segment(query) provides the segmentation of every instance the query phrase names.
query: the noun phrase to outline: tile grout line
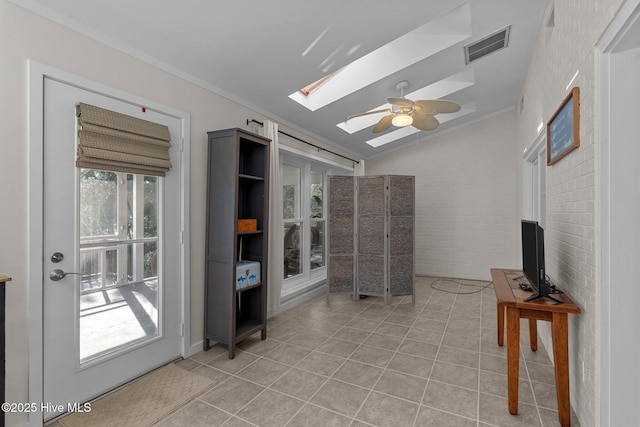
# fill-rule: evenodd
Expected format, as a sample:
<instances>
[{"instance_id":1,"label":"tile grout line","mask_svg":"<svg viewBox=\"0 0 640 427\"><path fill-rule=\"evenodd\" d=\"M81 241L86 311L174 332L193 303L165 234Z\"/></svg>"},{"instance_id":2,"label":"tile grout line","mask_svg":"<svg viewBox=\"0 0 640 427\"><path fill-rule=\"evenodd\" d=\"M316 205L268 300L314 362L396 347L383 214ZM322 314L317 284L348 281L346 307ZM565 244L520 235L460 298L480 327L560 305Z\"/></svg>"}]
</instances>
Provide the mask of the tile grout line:
<instances>
[{"instance_id":1,"label":"tile grout line","mask_svg":"<svg viewBox=\"0 0 640 427\"><path fill-rule=\"evenodd\" d=\"M428 388L431 381L431 377L439 354L441 345L444 341L445 334L451 317L451 313L454 305L458 295L455 295L453 302L449 311L443 332L435 355L433 361L426 384L423 390L421 398L419 404L419 409L414 418L413 425L417 427L416 424L422 408L426 392ZM427 303L423 309L423 312L430 301L431 302L432 298L436 291L436 289L432 287L433 283L431 281L430 286L433 291Z\"/></svg>"},{"instance_id":2,"label":"tile grout line","mask_svg":"<svg viewBox=\"0 0 640 427\"><path fill-rule=\"evenodd\" d=\"M522 340L520 340L519 353L520 351L521 358L524 363L524 367L526 372L527 385L531 391L533 398L533 403L535 407L538 418L539 424L541 426L545 426L541 416L540 409L532 382L529 370L529 367L524 355L524 352ZM520 382L520 378L518 378L518 385Z\"/></svg>"},{"instance_id":3,"label":"tile grout line","mask_svg":"<svg viewBox=\"0 0 640 427\"><path fill-rule=\"evenodd\" d=\"M303 400L278 391L271 388L272 385L296 367L299 362L294 365L286 365L280 362L274 361L268 358L265 358L264 355L258 354L245 350L239 349L239 353L244 352L257 357L256 359L238 371L232 373L207 365L212 368L216 369L229 375L229 377L221 382L221 384L225 382L232 377L249 382L263 388L258 394L251 399L243 406L237 410L233 417L241 419L248 422L253 425L256 425L243 418L235 415L247 407L260 396L268 390L293 398L304 403L301 407L287 422L288 424L307 403L312 403L309 401L305 401ZM237 375L239 373L253 365L260 359L262 359L287 366L289 369L279 376L266 386L247 379ZM325 337L325 339L313 349L310 349L312 352L322 344L328 340L332 335ZM222 354L212 360L225 357L225 353ZM330 312L320 317L322 318L328 316L332 312ZM284 341L274 340L283 343L288 343L288 341ZM214 405L215 408L228 412ZM305 329L300 329L299 332L305 332ZM329 376L323 385L331 378ZM297 346L299 347L309 349L305 347ZM291 316L296 317L297 315Z\"/></svg>"},{"instance_id":4,"label":"tile grout line","mask_svg":"<svg viewBox=\"0 0 640 427\"><path fill-rule=\"evenodd\" d=\"M367 394L352 418L352 424L357 421L360 422L364 422L356 418L373 392L375 387L378 383L396 354L398 349L402 344L407 334L409 333L410 327L409 327L404 336L403 339L398 346L383 368L380 374L374 383L369 389ZM382 323L392 314L396 307L395 307L379 322ZM375 330L370 332L369 337L373 334ZM363 345L362 343L357 347L359 348ZM402 298L403 300L407 297L403 296ZM363 423L370 424L365 422ZM415 321L411 324L415 323Z\"/></svg>"},{"instance_id":5,"label":"tile grout line","mask_svg":"<svg viewBox=\"0 0 640 427\"><path fill-rule=\"evenodd\" d=\"M345 358L345 359L331 375L327 376L325 380L309 398L308 400L304 401L303 405L297 410L285 424L285 426L289 424L302 410L306 404L311 404L317 406L311 402L313 398L328 382L332 377L346 362L349 358ZM312 348L310 353L315 351L324 343L328 340L340 330L344 327L344 323L338 331L334 332L330 335L313 349ZM338 313L331 310L329 312L325 313L326 314L318 319L324 319L332 314ZM290 368L292 369L298 366L298 364L305 358L303 358ZM333 411L328 408L320 407L326 410L337 413L338 412ZM330 304L327 300L326 304L330 306ZM311 372L309 371L303 370L306 372ZM272 386L275 382L271 384ZM313 373L317 375L319 374ZM345 414L339 414L344 415Z\"/></svg>"},{"instance_id":6,"label":"tile grout line","mask_svg":"<svg viewBox=\"0 0 640 427\"><path fill-rule=\"evenodd\" d=\"M449 347L443 344L448 328L451 323L451 320L456 303L459 301L460 289L461 286L466 285L456 281L457 287L455 294L447 320L445 330L442 337L434 362L434 366L442 346ZM478 398L476 410L476 416L475 421L477 426L479 423L478 409L479 401L479 389L480 367L479 363L476 369L478 373L478 381L476 390L471 389L457 385L454 386L478 392ZM422 401L424 401L424 396L426 395L426 391L429 385L433 382L441 382L431 379L433 369L432 365L432 370L429 376L429 380L423 394ZM472 420L468 417L458 413L453 413L442 409L434 408L439 411L449 413L453 415ZM441 362L464 367L469 368L468 366L460 365L456 363L450 363L442 360ZM482 307L481 303L479 307L480 311L480 320L482 317ZM479 329L479 340L481 341L480 337L482 332L481 326ZM478 354L478 359L480 356L480 343L479 341ZM428 407L430 406L422 404L422 406ZM483 291L479 291L480 295ZM464 348L459 350L465 350Z\"/></svg>"},{"instance_id":7,"label":"tile grout line","mask_svg":"<svg viewBox=\"0 0 640 427\"><path fill-rule=\"evenodd\" d=\"M335 369L331 375L327 376L325 380L309 398L305 403L285 424L285 426L289 424L295 417L304 407L306 404L310 404L343 416L350 419L352 425L355 420L355 416L357 413L352 417L346 415L325 407L316 404L311 401L326 384L332 379L333 379L333 375L341 369L347 362L352 355L359 349L362 344L359 344L349 355L348 357L344 358L344 361ZM326 339L330 338L343 328L346 327L347 322L339 329ZM358 314L360 314L373 304L373 302L369 302L365 308ZM312 352L317 350L316 349L320 346L318 345ZM374 332L370 331L368 337ZM350 316L355 318L359 316L357 316ZM301 362L299 361L295 366L296 366ZM359 300L354 302L355 305ZM327 313L327 317L328 316L331 312ZM329 305L331 304L328 302L326 303ZM319 353L324 353L323 351ZM348 382L344 384L349 384ZM378 322L381 323L382 321Z\"/></svg>"}]
</instances>

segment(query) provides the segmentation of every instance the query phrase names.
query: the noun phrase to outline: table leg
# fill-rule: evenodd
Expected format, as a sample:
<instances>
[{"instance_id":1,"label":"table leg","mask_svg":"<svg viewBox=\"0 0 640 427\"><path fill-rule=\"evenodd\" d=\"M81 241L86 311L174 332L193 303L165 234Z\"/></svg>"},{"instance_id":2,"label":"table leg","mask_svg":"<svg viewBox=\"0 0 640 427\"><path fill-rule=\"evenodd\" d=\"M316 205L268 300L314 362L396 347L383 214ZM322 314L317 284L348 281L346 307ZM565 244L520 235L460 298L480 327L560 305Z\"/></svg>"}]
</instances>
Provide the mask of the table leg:
<instances>
[{"instance_id":1,"label":"table leg","mask_svg":"<svg viewBox=\"0 0 640 427\"><path fill-rule=\"evenodd\" d=\"M519 349L520 327L520 310L515 307L507 307L507 348L508 370L508 402L509 412L514 415L518 413L518 393L519 371Z\"/></svg>"},{"instance_id":2,"label":"table leg","mask_svg":"<svg viewBox=\"0 0 640 427\"><path fill-rule=\"evenodd\" d=\"M504 341L504 320L505 316L504 303L498 302L497 307L497 325L498 345L503 347Z\"/></svg>"},{"instance_id":3,"label":"table leg","mask_svg":"<svg viewBox=\"0 0 640 427\"><path fill-rule=\"evenodd\" d=\"M552 332L555 373L559 421L562 427L570 427L570 403L569 380L568 345L568 318L567 313L561 313L553 312L552 317Z\"/></svg>"},{"instance_id":4,"label":"table leg","mask_svg":"<svg viewBox=\"0 0 640 427\"><path fill-rule=\"evenodd\" d=\"M537 320L533 319L529 319L529 328L530 342L530 346L532 351L537 351Z\"/></svg>"}]
</instances>

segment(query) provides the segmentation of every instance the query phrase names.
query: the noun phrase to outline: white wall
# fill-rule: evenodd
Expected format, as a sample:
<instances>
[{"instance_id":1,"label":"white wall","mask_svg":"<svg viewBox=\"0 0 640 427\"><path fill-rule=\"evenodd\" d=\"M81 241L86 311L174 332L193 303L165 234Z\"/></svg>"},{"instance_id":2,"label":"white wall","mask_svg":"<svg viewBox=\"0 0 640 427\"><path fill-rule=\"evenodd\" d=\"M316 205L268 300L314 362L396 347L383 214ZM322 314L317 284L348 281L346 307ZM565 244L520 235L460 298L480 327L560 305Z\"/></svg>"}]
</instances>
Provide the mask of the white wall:
<instances>
[{"instance_id":1,"label":"white wall","mask_svg":"<svg viewBox=\"0 0 640 427\"><path fill-rule=\"evenodd\" d=\"M246 128L246 118L264 120L263 116L200 87L22 9L4 0L0 0L0 113L3 135L0 143L0 271L14 278L7 286L7 321L6 398L7 402L28 402L28 286L27 244L28 192L28 104L28 59L33 60L150 100L188 112L191 117L191 190L189 207L191 230L191 343L202 341L203 321L204 244L206 188L206 131L236 127ZM20 425L27 421L27 414L7 414L7 426ZM298 135L308 141L322 146L326 144L302 135Z\"/></svg>"},{"instance_id":2,"label":"white wall","mask_svg":"<svg viewBox=\"0 0 640 427\"><path fill-rule=\"evenodd\" d=\"M387 174L416 175L416 273L435 276L490 280L490 267L517 267L521 264L518 211L520 190L518 177L521 173L521 160L515 160L517 149L515 141L515 112L512 110L429 139L424 139L405 147L369 160L366 167L366 175Z\"/></svg>"},{"instance_id":3,"label":"white wall","mask_svg":"<svg viewBox=\"0 0 640 427\"><path fill-rule=\"evenodd\" d=\"M547 272L555 284L569 295L582 308L582 315L570 316L570 369L571 401L583 427L596 425L598 401L597 353L599 344L597 340L597 296L598 286L596 270L596 193L596 162L597 150L594 127L596 122L594 88L595 81L594 56L596 44L622 3L622 0L593 1L572 0L550 1L547 16L554 5L554 27L545 28L545 18L536 43L523 89L523 108L517 118L517 131L518 155L536 139L538 123L547 122L570 90L567 86L575 73L580 71L572 86L580 86L580 148L547 169L547 226L545 230L545 251ZM585 374L583 379L581 374L583 362Z\"/></svg>"}]
</instances>

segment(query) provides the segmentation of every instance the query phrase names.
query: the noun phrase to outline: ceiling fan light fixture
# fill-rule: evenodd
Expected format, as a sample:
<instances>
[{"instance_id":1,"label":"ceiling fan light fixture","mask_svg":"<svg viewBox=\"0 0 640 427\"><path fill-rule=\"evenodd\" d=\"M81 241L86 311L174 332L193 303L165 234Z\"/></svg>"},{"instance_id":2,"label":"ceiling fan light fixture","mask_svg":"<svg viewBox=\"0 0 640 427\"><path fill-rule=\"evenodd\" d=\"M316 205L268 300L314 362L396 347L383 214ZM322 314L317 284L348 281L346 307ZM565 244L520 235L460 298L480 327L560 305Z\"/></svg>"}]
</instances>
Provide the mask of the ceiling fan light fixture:
<instances>
[{"instance_id":1,"label":"ceiling fan light fixture","mask_svg":"<svg viewBox=\"0 0 640 427\"><path fill-rule=\"evenodd\" d=\"M413 118L411 115L407 114L396 114L393 118L392 120L392 124L397 127L403 127L411 125L413 122Z\"/></svg>"}]
</instances>

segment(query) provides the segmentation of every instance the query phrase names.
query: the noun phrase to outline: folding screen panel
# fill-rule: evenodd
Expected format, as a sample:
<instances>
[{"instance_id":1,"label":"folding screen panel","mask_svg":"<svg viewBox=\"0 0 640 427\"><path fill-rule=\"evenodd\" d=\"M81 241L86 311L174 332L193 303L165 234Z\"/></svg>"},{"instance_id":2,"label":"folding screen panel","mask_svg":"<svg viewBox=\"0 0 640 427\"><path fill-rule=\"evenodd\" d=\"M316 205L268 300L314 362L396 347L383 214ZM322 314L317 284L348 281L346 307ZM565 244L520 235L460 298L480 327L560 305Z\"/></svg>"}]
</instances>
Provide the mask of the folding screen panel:
<instances>
[{"instance_id":1,"label":"folding screen panel","mask_svg":"<svg viewBox=\"0 0 640 427\"><path fill-rule=\"evenodd\" d=\"M384 237L386 233L385 208L386 204L385 183L385 176L360 176L357 180L357 221L358 237L357 276L356 281L358 294L364 295L385 297L386 293L387 274L386 255L386 241Z\"/></svg>"},{"instance_id":2,"label":"folding screen panel","mask_svg":"<svg viewBox=\"0 0 640 427\"><path fill-rule=\"evenodd\" d=\"M355 248L354 244L355 224L355 176L328 176L328 225L329 231L327 281L329 294L352 294L355 298Z\"/></svg>"},{"instance_id":3,"label":"folding screen panel","mask_svg":"<svg viewBox=\"0 0 640 427\"><path fill-rule=\"evenodd\" d=\"M389 210L389 289L391 296L414 295L414 225L415 191L414 184L416 179L412 176L388 176Z\"/></svg>"}]
</instances>

